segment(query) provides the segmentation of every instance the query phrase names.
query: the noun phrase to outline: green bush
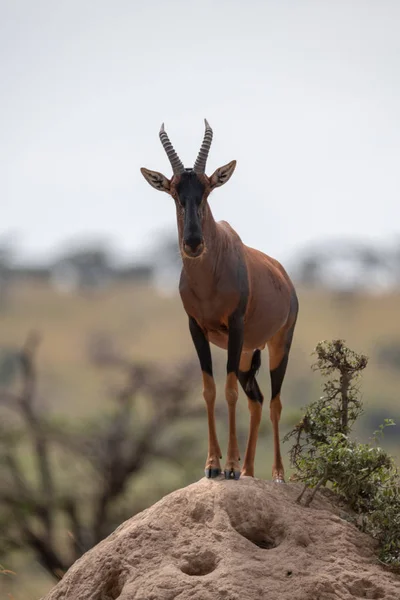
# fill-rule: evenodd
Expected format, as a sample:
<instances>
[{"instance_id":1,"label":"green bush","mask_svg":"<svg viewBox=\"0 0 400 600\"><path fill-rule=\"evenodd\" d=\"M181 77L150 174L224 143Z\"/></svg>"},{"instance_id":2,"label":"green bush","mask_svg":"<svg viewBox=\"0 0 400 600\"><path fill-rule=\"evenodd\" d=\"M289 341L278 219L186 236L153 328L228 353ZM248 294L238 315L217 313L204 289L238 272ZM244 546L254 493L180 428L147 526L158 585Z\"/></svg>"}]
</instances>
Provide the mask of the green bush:
<instances>
[{"instance_id":1,"label":"green bush","mask_svg":"<svg viewBox=\"0 0 400 600\"><path fill-rule=\"evenodd\" d=\"M284 439L294 439L290 454L291 462L295 470L294 479L304 483L304 488L298 499L299 503L308 489L305 505L309 505L320 487L329 485L332 490L341 496L357 516L354 520L357 526L377 539L380 545L380 560L396 568L400 568L400 479L393 459L378 445L386 427L395 425L391 419L386 419L373 436L370 443L362 444L350 437L353 425L362 412L362 405L358 385L361 373L368 361L366 356L357 354L346 347L342 339L329 342L324 341L318 344L315 351L317 358L314 368L329 378L324 384L322 397L308 406L302 420Z\"/></svg>"}]
</instances>

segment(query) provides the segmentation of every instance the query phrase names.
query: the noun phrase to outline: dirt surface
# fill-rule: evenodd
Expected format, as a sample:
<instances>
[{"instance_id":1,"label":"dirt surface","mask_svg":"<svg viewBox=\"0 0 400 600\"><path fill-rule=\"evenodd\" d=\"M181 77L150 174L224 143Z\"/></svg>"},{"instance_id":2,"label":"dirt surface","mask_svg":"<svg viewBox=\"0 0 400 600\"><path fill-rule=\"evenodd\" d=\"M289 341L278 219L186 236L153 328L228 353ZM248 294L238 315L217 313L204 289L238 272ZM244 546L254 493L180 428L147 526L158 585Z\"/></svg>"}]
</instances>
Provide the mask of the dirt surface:
<instances>
[{"instance_id":1,"label":"dirt surface","mask_svg":"<svg viewBox=\"0 0 400 600\"><path fill-rule=\"evenodd\" d=\"M376 561L373 541L340 516L341 510L325 497L318 495L309 509L294 503L300 488L294 484L281 485L246 477L238 481L202 480L167 496L151 507L122 524L116 531L77 561L44 600L194 600L250 600L260 599L283 600L347 600L358 598L400 600L400 577L382 568Z\"/></svg>"}]
</instances>

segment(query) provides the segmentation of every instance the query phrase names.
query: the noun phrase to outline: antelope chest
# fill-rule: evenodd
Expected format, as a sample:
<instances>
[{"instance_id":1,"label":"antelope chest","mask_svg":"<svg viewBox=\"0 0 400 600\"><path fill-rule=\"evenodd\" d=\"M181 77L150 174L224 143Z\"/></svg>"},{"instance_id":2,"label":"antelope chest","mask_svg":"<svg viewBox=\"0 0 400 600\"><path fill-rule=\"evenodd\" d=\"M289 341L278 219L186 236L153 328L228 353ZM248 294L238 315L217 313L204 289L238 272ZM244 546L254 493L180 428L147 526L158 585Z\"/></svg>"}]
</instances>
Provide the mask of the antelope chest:
<instances>
[{"instance_id":1,"label":"antelope chest","mask_svg":"<svg viewBox=\"0 0 400 600\"><path fill-rule=\"evenodd\" d=\"M229 317L235 309L237 305L238 299L235 294L211 294L210 296L201 298L191 290L187 288L181 291L181 297L184 308L188 315L194 317L200 326L207 331L226 332L227 330Z\"/></svg>"}]
</instances>

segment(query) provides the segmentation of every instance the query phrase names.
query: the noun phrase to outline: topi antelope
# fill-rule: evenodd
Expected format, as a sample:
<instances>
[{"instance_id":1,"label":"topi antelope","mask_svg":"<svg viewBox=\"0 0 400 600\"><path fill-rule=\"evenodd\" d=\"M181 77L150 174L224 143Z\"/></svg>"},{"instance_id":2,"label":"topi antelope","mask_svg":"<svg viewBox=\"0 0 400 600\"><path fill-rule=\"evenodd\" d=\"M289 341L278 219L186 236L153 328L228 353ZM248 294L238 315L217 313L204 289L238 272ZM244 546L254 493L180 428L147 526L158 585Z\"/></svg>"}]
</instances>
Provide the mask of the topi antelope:
<instances>
[{"instance_id":1,"label":"topi antelope","mask_svg":"<svg viewBox=\"0 0 400 600\"><path fill-rule=\"evenodd\" d=\"M205 119L205 134L194 168L185 168L173 147L162 124L159 136L173 170L173 177L169 180L161 173L142 168L141 173L151 186L172 196L176 205L179 245L183 263L179 289L184 308L189 318L189 329L199 358L203 380L203 393L208 413L208 454L205 467L206 478L215 478L221 473L220 460L221 452L217 437L214 411L216 395L216 388L213 376L210 342L227 351L227 373L225 390L229 419L229 439L224 473L226 479L237 479L241 476L254 476L254 463L263 399L256 377L261 364L261 351L268 345L271 385L270 416L273 428L274 444L273 481L284 483L284 469L280 452L279 423L282 408L280 396L298 312L298 302L294 286L280 263L259 251L243 244L239 236L226 221L215 222L208 201L210 192L228 181L235 170L236 160L218 168L210 178L204 173L213 135L213 131ZM236 432L236 407L238 396L238 380L247 396L250 415L250 429L242 470L239 465L240 460Z\"/></svg>"}]
</instances>

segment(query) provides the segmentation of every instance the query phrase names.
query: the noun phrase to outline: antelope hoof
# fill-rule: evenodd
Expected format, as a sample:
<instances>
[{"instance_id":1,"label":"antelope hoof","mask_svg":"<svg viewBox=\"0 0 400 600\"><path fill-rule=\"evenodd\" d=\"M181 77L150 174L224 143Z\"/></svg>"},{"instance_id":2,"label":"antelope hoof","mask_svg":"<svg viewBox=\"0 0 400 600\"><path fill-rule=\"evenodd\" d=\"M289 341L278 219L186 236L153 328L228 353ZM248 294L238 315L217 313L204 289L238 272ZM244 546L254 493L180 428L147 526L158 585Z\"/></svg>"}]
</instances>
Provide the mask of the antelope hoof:
<instances>
[{"instance_id":1,"label":"antelope hoof","mask_svg":"<svg viewBox=\"0 0 400 600\"><path fill-rule=\"evenodd\" d=\"M205 474L206 478L214 478L218 477L221 473L221 469L219 468L206 468L205 470Z\"/></svg>"},{"instance_id":2,"label":"antelope hoof","mask_svg":"<svg viewBox=\"0 0 400 600\"><path fill-rule=\"evenodd\" d=\"M238 480L240 477L241 472L239 470L235 470L232 468L230 469L225 469L224 471L225 479L229 479Z\"/></svg>"},{"instance_id":3,"label":"antelope hoof","mask_svg":"<svg viewBox=\"0 0 400 600\"><path fill-rule=\"evenodd\" d=\"M273 482L276 483L281 484L285 484L285 480L284 479L280 477L277 477L273 479Z\"/></svg>"}]
</instances>

